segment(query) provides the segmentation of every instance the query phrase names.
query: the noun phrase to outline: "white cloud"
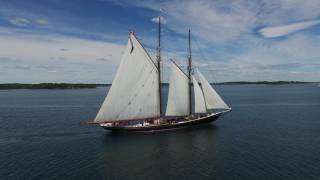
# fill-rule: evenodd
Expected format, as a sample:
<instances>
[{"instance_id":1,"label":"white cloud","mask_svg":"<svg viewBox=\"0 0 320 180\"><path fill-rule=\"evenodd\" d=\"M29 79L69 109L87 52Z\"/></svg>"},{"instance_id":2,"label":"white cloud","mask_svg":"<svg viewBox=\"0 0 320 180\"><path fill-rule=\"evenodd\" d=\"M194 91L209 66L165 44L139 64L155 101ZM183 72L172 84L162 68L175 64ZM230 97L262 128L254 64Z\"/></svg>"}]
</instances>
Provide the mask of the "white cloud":
<instances>
[{"instance_id":1,"label":"white cloud","mask_svg":"<svg viewBox=\"0 0 320 180\"><path fill-rule=\"evenodd\" d=\"M187 29L191 28L193 34L207 41L215 43L222 43L230 41L239 38L241 34L248 33L254 22L255 13L250 11L245 4L240 1L234 1L229 3L225 3L220 1L185 1L182 3L179 1L168 1L163 4L164 8L171 23L168 23L168 27L173 30L179 33L183 34L187 34ZM229 9L226 12L220 9L223 8Z\"/></svg>"},{"instance_id":2,"label":"white cloud","mask_svg":"<svg viewBox=\"0 0 320 180\"><path fill-rule=\"evenodd\" d=\"M40 25L46 25L50 23L46 20L44 19L43 19L36 19L35 22L36 23Z\"/></svg>"},{"instance_id":3,"label":"white cloud","mask_svg":"<svg viewBox=\"0 0 320 180\"><path fill-rule=\"evenodd\" d=\"M155 23L159 23L159 16L155 17L150 20ZM167 21L164 17L160 16L161 25L162 24L166 24L167 22Z\"/></svg>"},{"instance_id":4,"label":"white cloud","mask_svg":"<svg viewBox=\"0 0 320 180\"><path fill-rule=\"evenodd\" d=\"M119 63L121 52L125 46L116 44L105 42L75 38L66 37L62 36L48 35L19 35L11 37L0 36L0 57L9 57L13 59L26 59L41 60L50 59L50 57L58 56L67 59L65 60L82 61L86 62L91 61L95 61L95 59L106 57L112 54L111 62L117 64Z\"/></svg>"},{"instance_id":5,"label":"white cloud","mask_svg":"<svg viewBox=\"0 0 320 180\"><path fill-rule=\"evenodd\" d=\"M258 18L258 23L262 25L272 26L282 24L286 24L294 22L304 21L308 19L314 19L320 16L320 11L318 10L320 6L320 1L318 0L307 0L309 1L301 0L262 0L259 7L259 12L257 16Z\"/></svg>"},{"instance_id":6,"label":"white cloud","mask_svg":"<svg viewBox=\"0 0 320 180\"><path fill-rule=\"evenodd\" d=\"M125 46L113 43L90 40L54 35L16 35L14 36L0 36L0 57L5 60L0 61L0 67L2 74L0 77L0 83L13 82L77 82L110 83L115 73L116 68L120 61ZM108 58L107 62L96 61L102 58ZM68 49L68 51L61 51L61 49Z\"/></svg>"},{"instance_id":7,"label":"white cloud","mask_svg":"<svg viewBox=\"0 0 320 180\"><path fill-rule=\"evenodd\" d=\"M123 6L128 5L147 8L159 12L163 9L165 11L164 16L170 21L166 26L170 29L181 34L186 34L187 29L191 28L194 35L201 38L207 42L220 44L227 43L255 35L254 28L263 26L270 27L281 24L287 24L291 22L304 21L307 19L314 19L320 16L320 11L318 11L318 7L320 7L320 0L311 0L307 1L301 0L271 0L251 1L243 0L231 1L233 0L221 1L199 0L198 1L186 0L182 2L178 0L165 0L161 1L153 0L148 1L128 0L122 0L120 4ZM288 30L280 29L280 30L274 29L283 32ZM289 27L290 29L294 29L297 27ZM277 35L277 34L272 31L271 33Z\"/></svg>"},{"instance_id":8,"label":"white cloud","mask_svg":"<svg viewBox=\"0 0 320 180\"><path fill-rule=\"evenodd\" d=\"M17 18L14 18L9 20L9 22L13 24L14 25L19 26L23 26L23 27L27 26L31 23L30 20L29 20L25 18L19 18L21 17Z\"/></svg>"},{"instance_id":9,"label":"white cloud","mask_svg":"<svg viewBox=\"0 0 320 180\"><path fill-rule=\"evenodd\" d=\"M128 0L123 0L122 2L114 1L114 2L123 6L136 6L150 9L164 14L164 16L168 21L166 27L180 34L187 34L187 30L191 28L193 34L198 37L202 38L204 40L215 43L222 43L237 39L243 34L250 33L251 29L255 22L255 17L258 11L251 7L253 3L246 3L249 2L245 0L229 1L218 1L200 0L196 1L190 0L186 0L182 2L178 0L166 0L162 1L152 0L148 1Z\"/></svg>"},{"instance_id":10,"label":"white cloud","mask_svg":"<svg viewBox=\"0 0 320 180\"><path fill-rule=\"evenodd\" d=\"M257 46L244 53L237 56L227 61L199 61L199 68L204 70L207 76L212 75L211 80L225 81L244 80L258 81L265 80L289 80L312 81L319 81L320 67L320 54L318 48L320 45L320 39L316 37L309 37L305 35L298 35L296 34L287 39L280 41L274 41Z\"/></svg>"},{"instance_id":11,"label":"white cloud","mask_svg":"<svg viewBox=\"0 0 320 180\"><path fill-rule=\"evenodd\" d=\"M262 28L259 32L265 37L267 38L271 38L285 36L296 32L310 27L316 25L320 23L320 20L315 20L311 21L306 21L292 24L279 26L269 27Z\"/></svg>"},{"instance_id":12,"label":"white cloud","mask_svg":"<svg viewBox=\"0 0 320 180\"><path fill-rule=\"evenodd\" d=\"M9 22L14 25L22 27L25 27L31 24L44 25L46 25L50 23L47 20L43 19L36 19L34 20L20 17L16 17L16 18L9 19Z\"/></svg>"},{"instance_id":13,"label":"white cloud","mask_svg":"<svg viewBox=\"0 0 320 180\"><path fill-rule=\"evenodd\" d=\"M195 63L203 69L207 71L207 75L214 74L219 81L242 80L302 80L319 81L318 70L320 66L317 62L320 58L320 52L316 49L320 46L318 37L311 34L295 33L319 23L319 20L309 21L305 19L317 19L320 15L318 9L320 5L320 0L314 0L307 1L299 0L272 0L250 1L243 0L233 1L217 1L201 0L195 1L187 0L182 3L178 0L150 1L127 1L121 4L147 8L158 12L161 8L165 10L165 16L169 21L166 25L166 27L180 34L187 34L187 29L191 28L192 34L200 39L200 44L206 44L207 48L206 50L218 48L215 52L220 54L219 61L216 60L217 54L210 53L210 57L206 60L194 58ZM293 34L286 39L272 41L257 36L254 30L258 27L267 27L260 31L266 37L278 37ZM208 78L213 80L216 78L210 77ZM293 22L298 22L300 23L289 24ZM228 49L229 45L233 48Z\"/></svg>"}]
</instances>

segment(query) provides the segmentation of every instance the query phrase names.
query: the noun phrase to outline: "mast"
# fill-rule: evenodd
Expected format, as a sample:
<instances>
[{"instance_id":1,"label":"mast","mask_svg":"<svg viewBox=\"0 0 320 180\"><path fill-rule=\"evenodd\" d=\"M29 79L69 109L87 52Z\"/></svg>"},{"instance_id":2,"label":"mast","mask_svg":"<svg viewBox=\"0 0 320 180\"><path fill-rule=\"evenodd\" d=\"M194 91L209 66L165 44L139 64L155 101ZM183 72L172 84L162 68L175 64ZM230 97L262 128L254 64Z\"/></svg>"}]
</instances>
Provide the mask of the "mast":
<instances>
[{"instance_id":1,"label":"mast","mask_svg":"<svg viewBox=\"0 0 320 180\"><path fill-rule=\"evenodd\" d=\"M191 115L192 106L191 103L191 82L192 84L191 79L191 75L192 65L191 50L191 33L189 28L188 46L189 48L188 66L188 72L189 84L188 82L189 86L188 84L189 90L189 115Z\"/></svg>"},{"instance_id":2,"label":"mast","mask_svg":"<svg viewBox=\"0 0 320 180\"><path fill-rule=\"evenodd\" d=\"M159 16L158 19L158 40L157 57L158 74L159 90L159 105L160 117L162 117L162 100L161 96L162 98L161 85L161 62L160 64L161 60L161 38L160 40L161 36L161 16Z\"/></svg>"}]
</instances>

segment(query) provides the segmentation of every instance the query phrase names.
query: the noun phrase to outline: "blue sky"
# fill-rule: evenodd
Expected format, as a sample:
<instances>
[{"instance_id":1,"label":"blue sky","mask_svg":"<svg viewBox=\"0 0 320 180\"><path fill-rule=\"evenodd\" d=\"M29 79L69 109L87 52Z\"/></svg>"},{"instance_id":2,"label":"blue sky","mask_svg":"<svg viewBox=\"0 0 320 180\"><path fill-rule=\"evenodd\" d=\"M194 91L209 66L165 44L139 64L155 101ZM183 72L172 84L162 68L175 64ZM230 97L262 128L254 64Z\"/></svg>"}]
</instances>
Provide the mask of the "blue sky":
<instances>
[{"instance_id":1,"label":"blue sky","mask_svg":"<svg viewBox=\"0 0 320 180\"><path fill-rule=\"evenodd\" d=\"M72 1L54 0L0 0L0 83L74 82L93 83L111 83L115 73L128 38L128 32L132 29L154 57L156 42L156 24L153 19L161 14L164 18L162 34L163 53L165 74L169 74L167 69L169 58L176 59L183 67L186 63L187 49L187 30L191 27L193 56L194 63L211 82L247 80L251 81L274 80L320 81L320 0L216 0L178 1L174 0L148 1L124 0L115 1L111 0L76 0Z\"/></svg>"}]
</instances>

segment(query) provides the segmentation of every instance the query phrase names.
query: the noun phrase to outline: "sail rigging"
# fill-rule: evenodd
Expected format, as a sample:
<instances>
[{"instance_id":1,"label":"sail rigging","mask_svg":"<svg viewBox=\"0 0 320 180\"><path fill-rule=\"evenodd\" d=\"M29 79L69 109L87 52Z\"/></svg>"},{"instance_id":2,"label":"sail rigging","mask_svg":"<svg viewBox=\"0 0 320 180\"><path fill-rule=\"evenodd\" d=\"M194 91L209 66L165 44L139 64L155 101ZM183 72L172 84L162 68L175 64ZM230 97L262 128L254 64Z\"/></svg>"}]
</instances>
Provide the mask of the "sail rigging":
<instances>
[{"instance_id":1,"label":"sail rigging","mask_svg":"<svg viewBox=\"0 0 320 180\"><path fill-rule=\"evenodd\" d=\"M169 89L166 113L166 116L184 116L189 115L189 93L188 89L189 83L189 79L187 75L179 68L177 64L173 63L172 62L169 84Z\"/></svg>"},{"instance_id":2,"label":"sail rigging","mask_svg":"<svg viewBox=\"0 0 320 180\"><path fill-rule=\"evenodd\" d=\"M155 63L137 39L133 33L130 33L129 40L111 87L106 98L103 103L94 121L99 122L113 121L125 119L133 119L155 117L160 117L159 106L159 85L158 68Z\"/></svg>"},{"instance_id":3,"label":"sail rigging","mask_svg":"<svg viewBox=\"0 0 320 180\"><path fill-rule=\"evenodd\" d=\"M198 75L200 80L203 92L205 99L207 109L215 109L213 110L220 109L225 109L229 110L230 108L223 100L220 96L214 89L201 73L197 70Z\"/></svg>"}]
</instances>

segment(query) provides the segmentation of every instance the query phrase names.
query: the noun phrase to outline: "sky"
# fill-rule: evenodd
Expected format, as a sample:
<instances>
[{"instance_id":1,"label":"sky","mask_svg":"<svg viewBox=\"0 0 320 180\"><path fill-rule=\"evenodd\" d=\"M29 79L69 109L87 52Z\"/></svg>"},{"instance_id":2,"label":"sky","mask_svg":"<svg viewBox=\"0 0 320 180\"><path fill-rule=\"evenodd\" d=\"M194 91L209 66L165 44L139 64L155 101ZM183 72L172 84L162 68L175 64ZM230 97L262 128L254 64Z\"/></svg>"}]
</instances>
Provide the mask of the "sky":
<instances>
[{"instance_id":1,"label":"sky","mask_svg":"<svg viewBox=\"0 0 320 180\"><path fill-rule=\"evenodd\" d=\"M239 81L285 80L308 81L320 81L320 0L198 0L194 1L188 0L181 1L173 0L117 0L75 0L71 1L59 0L0 0L0 83L30 83L53 82L84 83L111 83L120 62L121 56L128 41L128 33L133 30L151 55L155 58L155 50L157 43L157 18L160 14L163 18L162 40L163 68L163 80L167 81L169 72L170 58L178 62L182 67L186 69L188 52L188 29L191 28L192 40L192 52L193 64L212 82Z\"/></svg>"}]
</instances>

